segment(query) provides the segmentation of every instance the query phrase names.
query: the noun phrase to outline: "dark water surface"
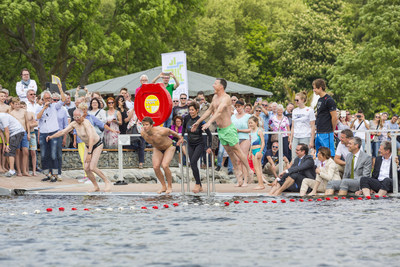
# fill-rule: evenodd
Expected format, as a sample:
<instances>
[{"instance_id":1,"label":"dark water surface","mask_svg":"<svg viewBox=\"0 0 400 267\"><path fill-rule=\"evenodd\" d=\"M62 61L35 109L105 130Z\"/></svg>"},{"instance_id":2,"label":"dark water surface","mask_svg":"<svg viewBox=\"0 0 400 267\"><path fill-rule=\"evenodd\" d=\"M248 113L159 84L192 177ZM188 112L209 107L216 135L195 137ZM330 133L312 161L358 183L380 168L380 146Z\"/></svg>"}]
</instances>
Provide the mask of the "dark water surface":
<instances>
[{"instance_id":1,"label":"dark water surface","mask_svg":"<svg viewBox=\"0 0 400 267\"><path fill-rule=\"evenodd\" d=\"M399 199L394 198L374 200L344 200L313 202L293 202L272 204L268 198L246 198L249 202L267 200L268 204L243 203L244 198L217 198L211 199L191 197L182 198L172 197L151 198L106 196L98 197L56 197L20 196L22 197L0 198L0 266L220 266L342 266L385 265L400 266L400 226ZM235 199L242 202L237 205L223 206L224 201L233 202ZM140 210L140 206L147 206L150 210L146 211ZM161 207L166 203L171 206L167 210ZM59 212L57 207L65 207L65 212ZM171 207L174 202L180 203L180 207ZM53 212L47 213L45 208L53 208ZM159 210L150 209L154 205L159 206ZM114 211L105 211L107 207L112 207ZM41 214L34 214L34 210L40 210ZM135 206L136 210L130 210L129 206ZM71 207L76 207L78 211L71 211ZM117 207L125 207L121 212ZM87 207L91 211L82 211ZM94 211L99 207L103 211ZM221 202L221 206L213 205Z\"/></svg>"}]
</instances>

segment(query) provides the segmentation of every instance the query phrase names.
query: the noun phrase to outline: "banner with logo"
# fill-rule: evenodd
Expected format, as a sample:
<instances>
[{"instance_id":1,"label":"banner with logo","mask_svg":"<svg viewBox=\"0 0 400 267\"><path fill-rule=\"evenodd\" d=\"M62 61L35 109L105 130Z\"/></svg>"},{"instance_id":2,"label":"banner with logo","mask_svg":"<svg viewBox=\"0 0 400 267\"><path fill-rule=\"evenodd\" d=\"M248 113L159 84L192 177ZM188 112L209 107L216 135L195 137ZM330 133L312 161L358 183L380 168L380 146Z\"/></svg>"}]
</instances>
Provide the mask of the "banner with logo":
<instances>
[{"instance_id":1,"label":"banner with logo","mask_svg":"<svg viewBox=\"0 0 400 267\"><path fill-rule=\"evenodd\" d=\"M187 68L186 55L183 50L178 52L166 53L161 54L162 58L162 72L172 72L180 83L179 87L173 92L173 99L179 99L180 93L186 93L189 97L188 93L188 89ZM169 83L175 84L174 78L171 78Z\"/></svg>"}]
</instances>

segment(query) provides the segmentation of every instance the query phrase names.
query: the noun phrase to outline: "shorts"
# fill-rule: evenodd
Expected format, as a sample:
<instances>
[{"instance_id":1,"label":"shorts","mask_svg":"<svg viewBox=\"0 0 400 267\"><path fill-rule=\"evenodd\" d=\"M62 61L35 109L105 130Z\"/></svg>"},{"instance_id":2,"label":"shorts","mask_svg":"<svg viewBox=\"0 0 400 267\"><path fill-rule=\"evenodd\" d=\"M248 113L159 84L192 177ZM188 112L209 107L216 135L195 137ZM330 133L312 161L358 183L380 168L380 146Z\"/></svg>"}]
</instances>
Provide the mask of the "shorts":
<instances>
[{"instance_id":1,"label":"shorts","mask_svg":"<svg viewBox=\"0 0 400 267\"><path fill-rule=\"evenodd\" d=\"M30 133L29 148L29 150L36 151L37 149L37 141L35 132L34 131Z\"/></svg>"},{"instance_id":2,"label":"shorts","mask_svg":"<svg viewBox=\"0 0 400 267\"><path fill-rule=\"evenodd\" d=\"M256 148L251 150L253 155L255 156L257 153L261 151L261 148Z\"/></svg>"},{"instance_id":3,"label":"shorts","mask_svg":"<svg viewBox=\"0 0 400 267\"><path fill-rule=\"evenodd\" d=\"M10 141L9 146L9 152L7 152L6 151L5 156L11 157L15 157L16 153L16 151L19 145L20 145L22 140L24 136L24 132L21 132L19 133L9 137L11 138L8 140Z\"/></svg>"},{"instance_id":4,"label":"shorts","mask_svg":"<svg viewBox=\"0 0 400 267\"><path fill-rule=\"evenodd\" d=\"M24 132L24 135L20 143L17 148L18 149L24 148L28 148L29 146L29 142L27 138L27 132Z\"/></svg>"},{"instance_id":5,"label":"shorts","mask_svg":"<svg viewBox=\"0 0 400 267\"><path fill-rule=\"evenodd\" d=\"M235 128L234 124L230 124L228 127L224 128L217 128L218 134L219 139L221 144L224 145L233 146L240 142L239 141L239 140L236 127Z\"/></svg>"},{"instance_id":6,"label":"shorts","mask_svg":"<svg viewBox=\"0 0 400 267\"><path fill-rule=\"evenodd\" d=\"M329 148L331 152L331 156L334 157L335 155L334 137L334 133L333 132L331 133L316 133L315 142L316 153L317 152L318 152L319 147L324 146L322 147L327 147Z\"/></svg>"}]
</instances>

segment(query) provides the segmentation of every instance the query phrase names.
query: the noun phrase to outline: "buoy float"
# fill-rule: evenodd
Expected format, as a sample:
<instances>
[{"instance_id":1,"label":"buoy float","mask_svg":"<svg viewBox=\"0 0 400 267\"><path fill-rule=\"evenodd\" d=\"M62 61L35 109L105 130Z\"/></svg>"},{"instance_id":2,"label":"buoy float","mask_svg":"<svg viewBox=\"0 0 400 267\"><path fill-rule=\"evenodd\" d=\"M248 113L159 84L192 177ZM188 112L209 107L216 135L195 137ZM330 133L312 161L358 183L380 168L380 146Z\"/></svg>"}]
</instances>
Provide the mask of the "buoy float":
<instances>
[{"instance_id":1,"label":"buoy float","mask_svg":"<svg viewBox=\"0 0 400 267\"><path fill-rule=\"evenodd\" d=\"M148 208L144 206L142 207L141 208L141 209L146 210Z\"/></svg>"},{"instance_id":2,"label":"buoy float","mask_svg":"<svg viewBox=\"0 0 400 267\"><path fill-rule=\"evenodd\" d=\"M376 194L375 197L375 198L379 198L380 196Z\"/></svg>"},{"instance_id":3,"label":"buoy float","mask_svg":"<svg viewBox=\"0 0 400 267\"><path fill-rule=\"evenodd\" d=\"M241 202L239 201L234 201L234 204L239 204Z\"/></svg>"},{"instance_id":4,"label":"buoy float","mask_svg":"<svg viewBox=\"0 0 400 267\"><path fill-rule=\"evenodd\" d=\"M71 208L71 210L76 211L77 209L78 208L73 208L75 207Z\"/></svg>"},{"instance_id":5,"label":"buoy float","mask_svg":"<svg viewBox=\"0 0 400 267\"><path fill-rule=\"evenodd\" d=\"M46 211L48 212L52 212L52 208L47 208Z\"/></svg>"},{"instance_id":6,"label":"buoy float","mask_svg":"<svg viewBox=\"0 0 400 267\"><path fill-rule=\"evenodd\" d=\"M313 201L313 199L309 198L311 199L308 199L309 202Z\"/></svg>"},{"instance_id":7,"label":"buoy float","mask_svg":"<svg viewBox=\"0 0 400 267\"><path fill-rule=\"evenodd\" d=\"M354 198L352 197L348 198L351 200L354 200Z\"/></svg>"},{"instance_id":8,"label":"buoy float","mask_svg":"<svg viewBox=\"0 0 400 267\"><path fill-rule=\"evenodd\" d=\"M275 200L270 201L273 203L277 203L277 201Z\"/></svg>"},{"instance_id":9,"label":"buoy float","mask_svg":"<svg viewBox=\"0 0 400 267\"><path fill-rule=\"evenodd\" d=\"M136 209L135 206L130 206L130 210L135 210Z\"/></svg>"},{"instance_id":10,"label":"buoy float","mask_svg":"<svg viewBox=\"0 0 400 267\"><path fill-rule=\"evenodd\" d=\"M249 203L249 201L245 200L244 203Z\"/></svg>"},{"instance_id":11,"label":"buoy float","mask_svg":"<svg viewBox=\"0 0 400 267\"><path fill-rule=\"evenodd\" d=\"M224 202L225 206L229 206L231 204L228 202Z\"/></svg>"},{"instance_id":12,"label":"buoy float","mask_svg":"<svg viewBox=\"0 0 400 267\"><path fill-rule=\"evenodd\" d=\"M346 197L344 196L340 199L346 199Z\"/></svg>"},{"instance_id":13,"label":"buoy float","mask_svg":"<svg viewBox=\"0 0 400 267\"><path fill-rule=\"evenodd\" d=\"M123 207L119 207L118 209L119 211L123 211L125 209Z\"/></svg>"},{"instance_id":14,"label":"buoy float","mask_svg":"<svg viewBox=\"0 0 400 267\"><path fill-rule=\"evenodd\" d=\"M290 199L290 202L295 202L295 199Z\"/></svg>"},{"instance_id":15,"label":"buoy float","mask_svg":"<svg viewBox=\"0 0 400 267\"><path fill-rule=\"evenodd\" d=\"M35 214L39 214L40 212L40 210L35 210L34 212Z\"/></svg>"},{"instance_id":16,"label":"buoy float","mask_svg":"<svg viewBox=\"0 0 400 267\"><path fill-rule=\"evenodd\" d=\"M366 196L366 199L369 199L367 200L371 199L371 196Z\"/></svg>"},{"instance_id":17,"label":"buoy float","mask_svg":"<svg viewBox=\"0 0 400 267\"><path fill-rule=\"evenodd\" d=\"M177 203L173 203L173 207L174 205L176 207L180 205Z\"/></svg>"},{"instance_id":18,"label":"buoy float","mask_svg":"<svg viewBox=\"0 0 400 267\"><path fill-rule=\"evenodd\" d=\"M158 206L154 206L151 208L155 209L158 209Z\"/></svg>"},{"instance_id":19,"label":"buoy float","mask_svg":"<svg viewBox=\"0 0 400 267\"><path fill-rule=\"evenodd\" d=\"M329 197L325 198L325 200L330 201L331 199L332 198Z\"/></svg>"},{"instance_id":20,"label":"buoy float","mask_svg":"<svg viewBox=\"0 0 400 267\"><path fill-rule=\"evenodd\" d=\"M109 211L113 211L113 208L109 207L105 210Z\"/></svg>"},{"instance_id":21,"label":"buoy float","mask_svg":"<svg viewBox=\"0 0 400 267\"><path fill-rule=\"evenodd\" d=\"M169 205L168 204L164 204L163 207L165 208L169 208Z\"/></svg>"},{"instance_id":22,"label":"buoy float","mask_svg":"<svg viewBox=\"0 0 400 267\"><path fill-rule=\"evenodd\" d=\"M304 199L299 199L300 202L304 202Z\"/></svg>"},{"instance_id":23,"label":"buoy float","mask_svg":"<svg viewBox=\"0 0 400 267\"><path fill-rule=\"evenodd\" d=\"M259 203L259 202L255 200L255 201L252 202L254 203Z\"/></svg>"},{"instance_id":24,"label":"buoy float","mask_svg":"<svg viewBox=\"0 0 400 267\"><path fill-rule=\"evenodd\" d=\"M333 198L336 200L340 199L336 196Z\"/></svg>"},{"instance_id":25,"label":"buoy float","mask_svg":"<svg viewBox=\"0 0 400 267\"><path fill-rule=\"evenodd\" d=\"M59 207L59 211L65 211L65 208L63 207Z\"/></svg>"},{"instance_id":26,"label":"buoy float","mask_svg":"<svg viewBox=\"0 0 400 267\"><path fill-rule=\"evenodd\" d=\"M317 201L322 201L322 199L320 198L318 198Z\"/></svg>"},{"instance_id":27,"label":"buoy float","mask_svg":"<svg viewBox=\"0 0 400 267\"><path fill-rule=\"evenodd\" d=\"M267 203L269 202L265 200L263 201L261 202L263 203Z\"/></svg>"},{"instance_id":28,"label":"buoy float","mask_svg":"<svg viewBox=\"0 0 400 267\"><path fill-rule=\"evenodd\" d=\"M286 203L286 200L282 199L281 202L282 203Z\"/></svg>"}]
</instances>

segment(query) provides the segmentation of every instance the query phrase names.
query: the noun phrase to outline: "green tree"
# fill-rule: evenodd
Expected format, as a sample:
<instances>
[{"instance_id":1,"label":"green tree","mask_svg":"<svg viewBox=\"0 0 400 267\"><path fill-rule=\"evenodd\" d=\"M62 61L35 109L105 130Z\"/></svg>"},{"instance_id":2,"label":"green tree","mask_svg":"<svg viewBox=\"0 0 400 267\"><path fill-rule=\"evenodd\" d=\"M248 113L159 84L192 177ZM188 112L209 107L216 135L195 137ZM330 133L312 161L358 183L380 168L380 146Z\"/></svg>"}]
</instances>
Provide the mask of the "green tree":
<instances>
[{"instance_id":1,"label":"green tree","mask_svg":"<svg viewBox=\"0 0 400 267\"><path fill-rule=\"evenodd\" d=\"M370 116L375 112L387 111L392 112L400 112L400 103L398 94L400 83L400 63L399 59L400 49L400 25L397 20L400 15L400 1L378 0L373 0L363 6L360 12L360 19L359 23L364 35L363 42L357 46L354 51L350 51L340 56L336 64L329 72L330 86L334 91L342 100L345 108L356 109L360 107Z\"/></svg>"}]
</instances>

